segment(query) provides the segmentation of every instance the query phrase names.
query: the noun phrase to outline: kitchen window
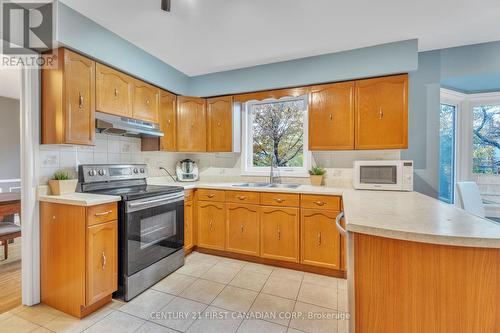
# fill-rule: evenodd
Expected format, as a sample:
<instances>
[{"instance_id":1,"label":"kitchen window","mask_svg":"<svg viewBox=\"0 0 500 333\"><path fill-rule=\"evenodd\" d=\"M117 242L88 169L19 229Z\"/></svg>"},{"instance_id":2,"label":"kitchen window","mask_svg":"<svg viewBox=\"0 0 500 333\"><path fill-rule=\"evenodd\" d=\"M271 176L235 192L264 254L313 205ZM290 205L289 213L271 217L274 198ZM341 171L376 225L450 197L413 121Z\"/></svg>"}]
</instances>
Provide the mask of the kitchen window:
<instances>
[{"instance_id":1,"label":"kitchen window","mask_svg":"<svg viewBox=\"0 0 500 333\"><path fill-rule=\"evenodd\" d=\"M307 95L299 97L288 97L279 99L269 99L262 101L253 101L247 102L244 109L245 113L243 119L242 171L243 175L269 176L271 162L274 157L281 175L287 177L307 177L311 159L307 141L308 101Z\"/></svg>"}]
</instances>

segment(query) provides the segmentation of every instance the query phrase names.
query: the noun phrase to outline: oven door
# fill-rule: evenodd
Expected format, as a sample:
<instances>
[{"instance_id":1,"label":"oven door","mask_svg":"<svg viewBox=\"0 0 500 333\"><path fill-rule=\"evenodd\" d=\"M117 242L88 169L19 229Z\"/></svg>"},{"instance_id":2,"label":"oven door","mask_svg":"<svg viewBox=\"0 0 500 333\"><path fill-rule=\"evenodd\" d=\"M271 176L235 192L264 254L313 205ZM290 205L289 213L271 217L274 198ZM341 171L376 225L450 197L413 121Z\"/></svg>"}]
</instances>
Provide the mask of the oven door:
<instances>
[{"instance_id":1,"label":"oven door","mask_svg":"<svg viewBox=\"0 0 500 333\"><path fill-rule=\"evenodd\" d=\"M145 268L182 248L184 244L184 192L177 193L125 202L125 223L126 225L124 237L125 241L125 263L124 272L128 277Z\"/></svg>"}]
</instances>

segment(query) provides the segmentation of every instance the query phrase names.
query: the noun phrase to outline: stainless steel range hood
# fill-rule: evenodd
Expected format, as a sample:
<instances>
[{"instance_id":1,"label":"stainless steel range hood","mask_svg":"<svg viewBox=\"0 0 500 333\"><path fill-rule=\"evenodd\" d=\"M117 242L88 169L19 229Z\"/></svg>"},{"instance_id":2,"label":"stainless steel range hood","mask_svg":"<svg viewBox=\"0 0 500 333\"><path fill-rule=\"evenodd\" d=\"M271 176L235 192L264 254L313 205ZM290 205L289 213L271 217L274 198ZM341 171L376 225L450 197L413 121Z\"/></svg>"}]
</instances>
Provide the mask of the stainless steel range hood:
<instances>
[{"instance_id":1,"label":"stainless steel range hood","mask_svg":"<svg viewBox=\"0 0 500 333\"><path fill-rule=\"evenodd\" d=\"M159 129L159 124L119 116L111 115L100 112L95 112L96 122L96 131L102 133L114 135L125 136L140 137L144 136L151 137L161 137L165 135Z\"/></svg>"}]
</instances>

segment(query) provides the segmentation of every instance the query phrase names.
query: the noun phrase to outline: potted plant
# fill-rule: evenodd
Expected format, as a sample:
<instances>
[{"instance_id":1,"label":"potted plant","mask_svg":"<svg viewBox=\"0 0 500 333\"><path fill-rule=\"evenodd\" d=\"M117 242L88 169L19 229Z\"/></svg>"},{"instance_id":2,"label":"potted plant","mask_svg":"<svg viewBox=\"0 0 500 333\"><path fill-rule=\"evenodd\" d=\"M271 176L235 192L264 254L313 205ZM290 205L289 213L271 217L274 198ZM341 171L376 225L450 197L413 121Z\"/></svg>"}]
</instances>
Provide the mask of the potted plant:
<instances>
[{"instance_id":1,"label":"potted plant","mask_svg":"<svg viewBox=\"0 0 500 333\"><path fill-rule=\"evenodd\" d=\"M326 171L324 168L317 166L309 170L311 185L316 186L320 186L322 185L323 177L326 172Z\"/></svg>"},{"instance_id":2,"label":"potted plant","mask_svg":"<svg viewBox=\"0 0 500 333\"><path fill-rule=\"evenodd\" d=\"M76 189L77 183L77 179L70 179L68 173L59 171L54 174L53 179L49 180L49 184L51 191L52 195L59 195L69 193L74 193Z\"/></svg>"}]
</instances>

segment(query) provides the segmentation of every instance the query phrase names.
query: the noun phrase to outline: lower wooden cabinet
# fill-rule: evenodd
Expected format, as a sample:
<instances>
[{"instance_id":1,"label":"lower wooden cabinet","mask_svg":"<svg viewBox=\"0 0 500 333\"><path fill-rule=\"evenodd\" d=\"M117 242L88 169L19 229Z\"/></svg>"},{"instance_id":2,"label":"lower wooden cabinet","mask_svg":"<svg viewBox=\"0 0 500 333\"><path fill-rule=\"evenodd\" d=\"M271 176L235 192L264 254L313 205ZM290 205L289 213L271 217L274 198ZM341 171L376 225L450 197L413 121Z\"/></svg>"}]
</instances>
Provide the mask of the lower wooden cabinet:
<instances>
[{"instance_id":1,"label":"lower wooden cabinet","mask_svg":"<svg viewBox=\"0 0 500 333\"><path fill-rule=\"evenodd\" d=\"M325 210L301 209L301 263L335 269L340 269L340 235L335 224L335 218L339 212Z\"/></svg>"},{"instance_id":2,"label":"lower wooden cabinet","mask_svg":"<svg viewBox=\"0 0 500 333\"><path fill-rule=\"evenodd\" d=\"M261 257L265 258L295 262L299 262L299 208L271 207L263 206L260 213L261 233Z\"/></svg>"},{"instance_id":3,"label":"lower wooden cabinet","mask_svg":"<svg viewBox=\"0 0 500 333\"><path fill-rule=\"evenodd\" d=\"M118 231L117 224L117 220L113 221L91 226L87 228L87 252L86 256L87 268L87 279L86 304L92 304L111 294L116 290L117 282L117 235Z\"/></svg>"},{"instance_id":4,"label":"lower wooden cabinet","mask_svg":"<svg viewBox=\"0 0 500 333\"><path fill-rule=\"evenodd\" d=\"M198 236L198 246L211 249L224 250L225 248L225 204L223 203L207 201L198 201L197 210Z\"/></svg>"},{"instance_id":5,"label":"lower wooden cabinet","mask_svg":"<svg viewBox=\"0 0 500 333\"><path fill-rule=\"evenodd\" d=\"M194 245L193 214L193 209L194 209L192 200L188 201L185 201L184 206L184 250L186 251L191 249Z\"/></svg>"},{"instance_id":6,"label":"lower wooden cabinet","mask_svg":"<svg viewBox=\"0 0 500 333\"><path fill-rule=\"evenodd\" d=\"M80 318L86 316L111 300L112 293L117 290L117 264L118 238L116 215L117 208L116 203L89 207L76 206L64 204L41 202L40 207L40 236L41 302L61 311ZM103 215L103 211L108 213Z\"/></svg>"},{"instance_id":7,"label":"lower wooden cabinet","mask_svg":"<svg viewBox=\"0 0 500 333\"><path fill-rule=\"evenodd\" d=\"M226 250L228 251L250 255L259 256L260 238L260 228L259 217L260 207L256 205L230 203L227 204L226 225Z\"/></svg>"}]
</instances>

